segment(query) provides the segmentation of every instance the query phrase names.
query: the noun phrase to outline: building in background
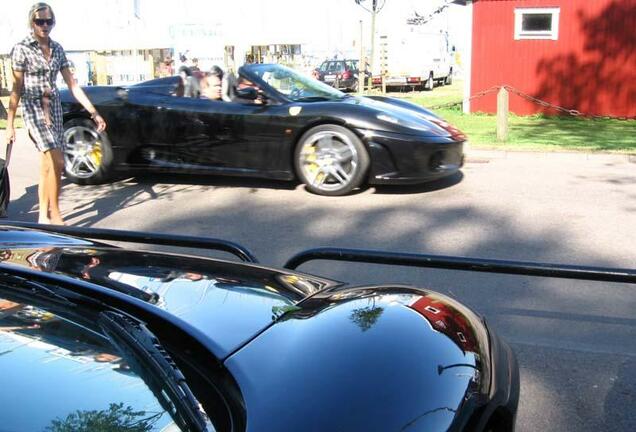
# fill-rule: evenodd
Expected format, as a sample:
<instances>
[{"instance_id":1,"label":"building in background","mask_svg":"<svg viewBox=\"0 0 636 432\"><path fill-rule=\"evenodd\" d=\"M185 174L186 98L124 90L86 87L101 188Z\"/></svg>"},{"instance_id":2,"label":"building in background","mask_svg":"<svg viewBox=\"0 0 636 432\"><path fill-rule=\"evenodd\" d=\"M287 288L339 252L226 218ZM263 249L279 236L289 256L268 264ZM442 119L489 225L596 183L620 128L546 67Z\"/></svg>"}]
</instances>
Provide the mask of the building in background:
<instances>
[{"instance_id":1,"label":"building in background","mask_svg":"<svg viewBox=\"0 0 636 432\"><path fill-rule=\"evenodd\" d=\"M636 116L636 39L633 34L636 27L636 2L623 0L523 0L505 1L481 0L467 2L472 15L471 48L469 55L471 67L465 95L465 111L494 113L496 109L496 93L491 94L469 101L468 97L493 86L509 85L528 95L565 108L577 110L586 115ZM510 97L510 111L520 115L539 113L556 114L552 108L539 105L512 93Z\"/></svg>"}]
</instances>

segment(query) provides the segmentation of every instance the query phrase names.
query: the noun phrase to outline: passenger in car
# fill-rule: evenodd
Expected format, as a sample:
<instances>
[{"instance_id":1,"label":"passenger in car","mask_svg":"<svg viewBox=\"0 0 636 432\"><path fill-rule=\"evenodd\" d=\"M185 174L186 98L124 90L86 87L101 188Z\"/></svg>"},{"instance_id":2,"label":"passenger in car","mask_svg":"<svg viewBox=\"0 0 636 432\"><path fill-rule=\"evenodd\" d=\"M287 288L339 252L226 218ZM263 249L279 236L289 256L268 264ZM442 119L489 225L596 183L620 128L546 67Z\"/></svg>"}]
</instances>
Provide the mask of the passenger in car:
<instances>
[{"instance_id":1,"label":"passenger in car","mask_svg":"<svg viewBox=\"0 0 636 432\"><path fill-rule=\"evenodd\" d=\"M179 74L182 80L183 90L183 96L185 97L196 98L200 97L201 93L199 82L193 75L189 67L185 66L181 66L179 69Z\"/></svg>"},{"instance_id":2,"label":"passenger in car","mask_svg":"<svg viewBox=\"0 0 636 432\"><path fill-rule=\"evenodd\" d=\"M216 66L212 66L210 70L206 75L201 81L201 97L213 100L222 100L222 80L224 75L223 71L220 67Z\"/></svg>"}]
</instances>

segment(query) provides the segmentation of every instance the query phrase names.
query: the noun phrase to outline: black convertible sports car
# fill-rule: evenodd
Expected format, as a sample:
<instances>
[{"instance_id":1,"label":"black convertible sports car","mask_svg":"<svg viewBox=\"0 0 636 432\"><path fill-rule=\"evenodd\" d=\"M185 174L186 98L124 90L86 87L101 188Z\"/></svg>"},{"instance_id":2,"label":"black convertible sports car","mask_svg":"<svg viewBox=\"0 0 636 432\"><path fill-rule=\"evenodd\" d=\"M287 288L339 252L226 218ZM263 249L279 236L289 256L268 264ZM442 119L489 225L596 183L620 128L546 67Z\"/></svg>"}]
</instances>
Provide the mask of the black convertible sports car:
<instances>
[{"instance_id":1,"label":"black convertible sports car","mask_svg":"<svg viewBox=\"0 0 636 432\"><path fill-rule=\"evenodd\" d=\"M310 259L333 259L407 265L448 266L448 259L371 251L313 249L294 256L282 270L260 266L248 249L226 241L179 236L47 226L12 222L0 227L0 350L2 430L15 431L117 430L136 431L381 431L513 431L519 395L518 367L512 351L477 314L455 300L429 289L395 285L354 286L293 270ZM217 249L234 254L244 262L124 249L86 238ZM451 268L463 268L456 259Z\"/></svg>"},{"instance_id":2,"label":"black convertible sports car","mask_svg":"<svg viewBox=\"0 0 636 432\"><path fill-rule=\"evenodd\" d=\"M238 87L228 86L226 98L236 95L229 101L179 97L179 76L153 80L126 87L86 87L85 91L109 125L106 133L98 134L89 116L67 90L61 92L64 115L65 164L67 177L76 183L91 184L107 181L117 171L156 170L248 176L287 180L300 179L311 192L327 195L344 195L363 184L401 184L425 182L456 173L463 164L464 134L429 111L410 102L384 97L357 97L345 94L327 85L281 65L269 64L246 65L239 70Z\"/></svg>"}]
</instances>

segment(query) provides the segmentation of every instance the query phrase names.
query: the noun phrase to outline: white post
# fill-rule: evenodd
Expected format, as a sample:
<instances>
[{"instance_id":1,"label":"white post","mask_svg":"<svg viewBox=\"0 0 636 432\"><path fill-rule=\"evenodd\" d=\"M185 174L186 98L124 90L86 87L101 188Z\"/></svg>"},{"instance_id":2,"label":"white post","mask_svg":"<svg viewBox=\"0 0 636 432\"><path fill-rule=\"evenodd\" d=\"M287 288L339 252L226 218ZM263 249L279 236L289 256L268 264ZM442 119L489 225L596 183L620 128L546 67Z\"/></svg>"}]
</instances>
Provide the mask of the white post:
<instances>
[{"instance_id":1,"label":"white post","mask_svg":"<svg viewBox=\"0 0 636 432\"><path fill-rule=\"evenodd\" d=\"M496 125L497 131L496 131L498 141L506 141L508 138L508 123L509 101L509 97L508 92L505 88L501 87L498 93L497 98L497 120Z\"/></svg>"}]
</instances>

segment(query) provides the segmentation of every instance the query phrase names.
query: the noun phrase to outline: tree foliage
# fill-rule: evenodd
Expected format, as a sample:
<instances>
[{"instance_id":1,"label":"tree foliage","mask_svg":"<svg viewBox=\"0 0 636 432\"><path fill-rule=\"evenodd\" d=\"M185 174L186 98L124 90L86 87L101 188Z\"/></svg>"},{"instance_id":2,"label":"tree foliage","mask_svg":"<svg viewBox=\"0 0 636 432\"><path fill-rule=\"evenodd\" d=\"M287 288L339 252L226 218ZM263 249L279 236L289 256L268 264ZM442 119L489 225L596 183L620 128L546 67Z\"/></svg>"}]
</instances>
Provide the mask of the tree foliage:
<instances>
[{"instance_id":1,"label":"tree foliage","mask_svg":"<svg viewBox=\"0 0 636 432\"><path fill-rule=\"evenodd\" d=\"M111 403L108 410L89 410L77 411L68 415L64 420L59 419L52 420L51 425L44 429L48 432L147 432L151 430L163 413L148 413L144 411L136 411L130 406L124 407L123 403Z\"/></svg>"}]
</instances>

